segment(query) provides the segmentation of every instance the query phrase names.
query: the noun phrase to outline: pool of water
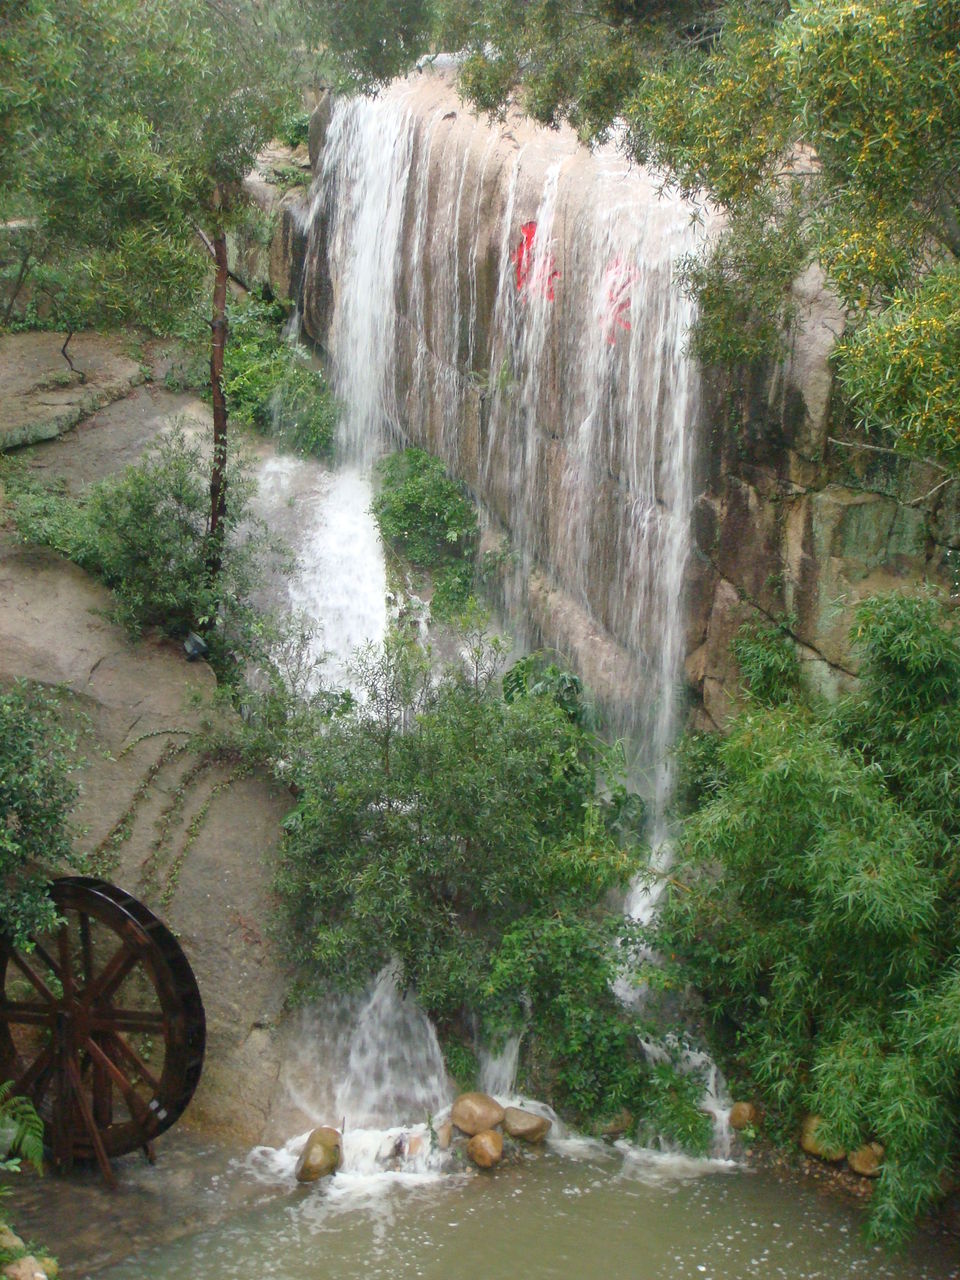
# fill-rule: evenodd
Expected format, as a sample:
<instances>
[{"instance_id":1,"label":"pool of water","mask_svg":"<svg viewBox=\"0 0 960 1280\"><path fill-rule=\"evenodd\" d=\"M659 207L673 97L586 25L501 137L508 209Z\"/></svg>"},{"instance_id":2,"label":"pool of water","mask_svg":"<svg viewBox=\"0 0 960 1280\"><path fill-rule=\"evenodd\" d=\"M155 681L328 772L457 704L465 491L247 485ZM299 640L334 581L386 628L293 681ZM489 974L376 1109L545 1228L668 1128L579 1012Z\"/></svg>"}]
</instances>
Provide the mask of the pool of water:
<instances>
[{"instance_id":1,"label":"pool of water","mask_svg":"<svg viewBox=\"0 0 960 1280\"><path fill-rule=\"evenodd\" d=\"M141 1252L99 1274L112 1280L229 1280L246 1275L283 1280L476 1280L493 1274L533 1280L583 1276L615 1280L764 1280L833 1280L862 1276L880 1280L949 1280L960 1275L955 1252L944 1241L925 1239L894 1259L865 1244L860 1233L862 1214L809 1186L782 1182L730 1163L696 1161L591 1142L571 1141L490 1173L342 1173L324 1183L302 1188L290 1180L273 1199L217 1226ZM270 1178L255 1161L247 1163L251 1177Z\"/></svg>"}]
</instances>

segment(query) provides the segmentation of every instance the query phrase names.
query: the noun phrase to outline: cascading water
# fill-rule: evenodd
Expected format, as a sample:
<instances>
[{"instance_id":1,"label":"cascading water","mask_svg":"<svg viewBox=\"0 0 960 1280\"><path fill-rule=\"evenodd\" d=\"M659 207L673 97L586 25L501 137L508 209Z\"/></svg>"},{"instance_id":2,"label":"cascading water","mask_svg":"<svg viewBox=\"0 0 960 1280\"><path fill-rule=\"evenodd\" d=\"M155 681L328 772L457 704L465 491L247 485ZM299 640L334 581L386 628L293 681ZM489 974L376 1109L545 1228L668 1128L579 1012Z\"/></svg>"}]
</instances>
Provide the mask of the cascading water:
<instances>
[{"instance_id":1,"label":"cascading water","mask_svg":"<svg viewBox=\"0 0 960 1280\"><path fill-rule=\"evenodd\" d=\"M346 1074L337 1094L336 1111L356 1127L382 1126L396 1120L425 1120L438 1112L449 1099L446 1071L434 1028L412 998L404 1000L389 965L378 977L369 1000L359 1016L352 1035Z\"/></svg>"},{"instance_id":2,"label":"cascading water","mask_svg":"<svg viewBox=\"0 0 960 1280\"><path fill-rule=\"evenodd\" d=\"M654 178L629 166L610 148L587 154L568 133L550 133L513 118L499 132L464 112L439 77L427 75L391 88L375 101L358 98L336 103L327 134L307 253L308 322L332 355L338 390L349 406L350 448L363 457L377 451L386 427L441 454L506 527L520 564L508 591L515 607L541 571L585 630L578 655L589 660L606 646L619 670L605 672L624 723L634 729L657 812L666 796L684 644L683 585L689 545L693 466L699 411L698 373L683 347L693 313L674 283L674 266L704 234L687 203L659 196ZM550 622L537 614L540 630L550 637Z\"/></svg>"},{"instance_id":3,"label":"cascading water","mask_svg":"<svg viewBox=\"0 0 960 1280\"><path fill-rule=\"evenodd\" d=\"M322 169L313 200L311 220L324 217L331 257L340 267L333 294L332 322L327 341L337 395L343 407L338 441L342 457L361 466L368 465L381 449L386 428L398 428L400 416L392 382L382 371L392 366L398 341L396 291L406 188L410 177L414 132L412 119L392 102L364 99L365 111L335 110L325 144Z\"/></svg>"},{"instance_id":4,"label":"cascading water","mask_svg":"<svg viewBox=\"0 0 960 1280\"><path fill-rule=\"evenodd\" d=\"M698 373L683 349L693 312L674 284L674 264L702 235L684 201L659 198L653 178L628 166L612 149L589 155L569 135L537 130L518 119L499 132L458 110L441 79L429 76L393 87L375 100L355 98L335 104L325 139L308 240L304 310L316 336L330 351L337 389L346 406L344 446L351 457L369 461L392 432L433 449L467 480L507 528L519 557L507 591L516 607L531 578L541 570L625 658L621 684L653 803L660 870L670 859L660 823L669 786L669 748L676 728L675 690L684 657L683 581L689 545L693 458L699 408ZM638 885L627 906L633 916L652 912L655 892Z\"/></svg>"}]
</instances>

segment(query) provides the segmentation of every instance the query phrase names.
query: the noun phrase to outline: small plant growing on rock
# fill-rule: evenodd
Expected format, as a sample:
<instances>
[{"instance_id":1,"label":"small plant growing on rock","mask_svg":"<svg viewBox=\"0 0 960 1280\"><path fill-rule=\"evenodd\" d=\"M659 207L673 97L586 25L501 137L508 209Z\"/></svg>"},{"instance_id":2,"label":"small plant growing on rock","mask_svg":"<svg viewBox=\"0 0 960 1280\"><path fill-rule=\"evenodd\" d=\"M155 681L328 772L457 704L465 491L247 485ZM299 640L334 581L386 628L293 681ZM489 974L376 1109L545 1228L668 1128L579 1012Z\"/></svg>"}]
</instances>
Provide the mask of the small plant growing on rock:
<instances>
[{"instance_id":1,"label":"small plant growing on rock","mask_svg":"<svg viewBox=\"0 0 960 1280\"><path fill-rule=\"evenodd\" d=\"M479 531L476 510L465 494L462 486L448 478L442 460L414 447L388 456L378 466L382 487L372 506L372 510L384 539L418 567L428 569L439 567L454 559L468 556L474 551Z\"/></svg>"}]
</instances>

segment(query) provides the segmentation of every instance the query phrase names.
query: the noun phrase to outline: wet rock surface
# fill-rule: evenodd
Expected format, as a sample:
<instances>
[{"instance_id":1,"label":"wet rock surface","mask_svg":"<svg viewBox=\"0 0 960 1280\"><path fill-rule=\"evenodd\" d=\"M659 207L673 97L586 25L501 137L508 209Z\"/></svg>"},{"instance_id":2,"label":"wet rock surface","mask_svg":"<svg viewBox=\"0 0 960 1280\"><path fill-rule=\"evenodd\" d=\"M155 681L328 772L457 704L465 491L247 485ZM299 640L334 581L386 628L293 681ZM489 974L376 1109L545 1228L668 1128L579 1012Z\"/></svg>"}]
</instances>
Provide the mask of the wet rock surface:
<instances>
[{"instance_id":1,"label":"wet rock surface","mask_svg":"<svg viewBox=\"0 0 960 1280\"><path fill-rule=\"evenodd\" d=\"M739 1131L756 1124L758 1120L757 1108L750 1102L737 1101L730 1107L729 1122L732 1129Z\"/></svg>"},{"instance_id":2,"label":"wet rock surface","mask_svg":"<svg viewBox=\"0 0 960 1280\"><path fill-rule=\"evenodd\" d=\"M312 1131L308 1136L296 1166L295 1177L298 1182L311 1183L335 1173L341 1166L343 1161L342 1140L339 1131L327 1126L323 1126Z\"/></svg>"},{"instance_id":3,"label":"wet rock surface","mask_svg":"<svg viewBox=\"0 0 960 1280\"><path fill-rule=\"evenodd\" d=\"M494 1130L484 1130L472 1136L467 1144L467 1154L471 1161L481 1169L489 1169L499 1163L503 1156L503 1137Z\"/></svg>"},{"instance_id":4,"label":"wet rock surface","mask_svg":"<svg viewBox=\"0 0 960 1280\"><path fill-rule=\"evenodd\" d=\"M800 1137L800 1144L803 1150L808 1154L831 1163L837 1163L845 1159L846 1153L842 1148L835 1148L824 1144L818 1134L822 1121L821 1117L814 1115L808 1115L802 1123Z\"/></svg>"},{"instance_id":5,"label":"wet rock surface","mask_svg":"<svg viewBox=\"0 0 960 1280\"><path fill-rule=\"evenodd\" d=\"M0 336L0 451L55 438L103 406L127 395L145 377L138 358L131 354L127 339L92 333L76 334L67 347L76 370L72 371L60 353L66 334L32 332Z\"/></svg>"},{"instance_id":6,"label":"wet rock surface","mask_svg":"<svg viewBox=\"0 0 960 1280\"><path fill-rule=\"evenodd\" d=\"M552 1126L552 1122L547 1118L513 1106L505 1108L503 1123L504 1132L512 1138L519 1139L529 1143L538 1143L544 1141Z\"/></svg>"},{"instance_id":7,"label":"wet rock surface","mask_svg":"<svg viewBox=\"0 0 960 1280\"><path fill-rule=\"evenodd\" d=\"M83 832L79 843L92 857L91 870L139 897L174 930L196 974L207 1014L207 1055L199 1089L182 1122L251 1143L283 1133L269 1119L289 1033L279 1030L287 982L266 927L272 910L268 861L292 797L263 776L240 776L227 764L214 763L196 773L197 756L180 748L205 720L233 714L213 705L216 681L205 663L186 663L181 646L151 632L135 643L109 620L110 594L81 570L49 550L21 546L4 520L0 505L0 681L26 678L62 688L64 713L81 727L81 793L75 816ZM210 414L202 402L152 384L94 413L63 436L20 455L43 478L60 480L72 493L137 459L161 430L184 417L193 430L206 431ZM27 364L33 378L56 371L60 355L48 334L23 334L35 344ZM159 846L157 826L175 798L183 802ZM109 350L117 363L124 360L122 340L98 338L97 351ZM199 815L198 832L183 858L192 821Z\"/></svg>"},{"instance_id":8,"label":"wet rock surface","mask_svg":"<svg viewBox=\"0 0 960 1280\"><path fill-rule=\"evenodd\" d=\"M450 1116L452 1124L458 1129L469 1136L473 1136L483 1131L494 1129L502 1123L504 1118L504 1108L489 1095L478 1092L469 1092L459 1096L453 1104Z\"/></svg>"},{"instance_id":9,"label":"wet rock surface","mask_svg":"<svg viewBox=\"0 0 960 1280\"><path fill-rule=\"evenodd\" d=\"M752 384L738 387L739 408L731 412L728 389L705 378L697 414L694 370L681 388L662 388L655 408L622 406L609 422L584 411L589 395L569 380L572 369L599 366L630 334L615 327L598 352L589 346L592 310L579 288L591 229L609 215L609 199L590 156L564 127L547 135L513 110L502 121L483 121L464 108L443 74L424 74L400 85L403 107L415 120L408 205L397 256L398 337L386 389L411 440L444 456L524 554L530 571L520 585L532 631L568 656L601 700L616 706L638 699L661 637L646 631L652 596L636 611L646 569L631 553L649 536L633 526L630 513L645 509L653 486L657 504L674 502L676 483L664 483L664 441L647 466L639 465L648 433L665 431L678 397L690 392L689 473L695 503L692 544L684 573L686 681L697 696L699 727L723 727L742 705L742 677L729 650L730 639L743 622L790 618L803 671L817 693L848 691L858 670L848 637L857 603L881 590L915 590L926 580L954 590L952 550L960 546L960 495L938 470L863 446L833 419L830 351L845 322L817 267L807 269L792 288L796 316L783 365L759 371ZM561 176L550 241L558 276L552 322L526 371L497 335L511 299L501 286L502 243L542 211L552 164ZM335 340L343 290L331 217L312 225L305 260L303 307L307 331L323 345ZM643 246L644 299L631 315L632 333L669 312L672 294L654 287L659 255L668 254L669 229ZM657 185L631 175L630 206L635 225L663 217L666 204ZM313 122L310 153L316 172L337 144L329 98ZM637 380L655 344L646 341L632 353L628 386ZM621 389L619 368L595 403ZM525 406L510 425L511 399ZM629 234L617 253L634 253Z\"/></svg>"},{"instance_id":10,"label":"wet rock surface","mask_svg":"<svg viewBox=\"0 0 960 1280\"><path fill-rule=\"evenodd\" d=\"M884 1155L884 1149L881 1143L873 1141L848 1154L847 1163L852 1171L862 1177L872 1178L879 1177L882 1170Z\"/></svg>"}]
</instances>

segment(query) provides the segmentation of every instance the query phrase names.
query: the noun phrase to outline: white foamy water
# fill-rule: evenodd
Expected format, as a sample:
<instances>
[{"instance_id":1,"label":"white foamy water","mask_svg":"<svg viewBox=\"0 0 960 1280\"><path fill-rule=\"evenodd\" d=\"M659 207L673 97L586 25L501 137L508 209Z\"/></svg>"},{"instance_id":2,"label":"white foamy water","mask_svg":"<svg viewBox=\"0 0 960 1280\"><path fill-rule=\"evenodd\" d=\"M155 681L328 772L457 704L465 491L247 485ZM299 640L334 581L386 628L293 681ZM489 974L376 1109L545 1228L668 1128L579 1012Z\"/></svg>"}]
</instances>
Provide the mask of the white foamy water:
<instances>
[{"instance_id":1,"label":"white foamy water","mask_svg":"<svg viewBox=\"0 0 960 1280\"><path fill-rule=\"evenodd\" d=\"M517 1073L521 1040L520 1035L510 1036L497 1054L484 1049L479 1053L479 1089L499 1099L513 1096Z\"/></svg>"},{"instance_id":2,"label":"white foamy water","mask_svg":"<svg viewBox=\"0 0 960 1280\"><path fill-rule=\"evenodd\" d=\"M258 469L259 505L274 532L280 532L295 554L295 567L286 584L289 609L315 625L310 648L323 683L330 688L351 686L350 667L356 650L368 642L380 643L387 627L386 574L383 550L371 511L372 487L366 475L354 466L331 472L295 457L283 456L265 460Z\"/></svg>"},{"instance_id":3,"label":"white foamy water","mask_svg":"<svg viewBox=\"0 0 960 1280\"><path fill-rule=\"evenodd\" d=\"M363 111L344 110L342 102L334 109L324 146L322 170L314 198L311 218L325 217L331 258L339 264L329 345L335 390L345 409L339 427L339 445L345 458L367 466L381 449L385 428L400 419L395 390L381 374L393 361L398 340L395 298L406 188L410 172L413 136L409 122L403 115L398 128L394 101L357 99L366 105Z\"/></svg>"},{"instance_id":4,"label":"white foamy water","mask_svg":"<svg viewBox=\"0 0 960 1280\"><path fill-rule=\"evenodd\" d=\"M404 1122L426 1121L451 1099L443 1057L434 1028L411 994L404 996L389 965L378 975L372 994L357 1018L351 1038L346 1073L337 1095L336 1110L350 1128Z\"/></svg>"}]
</instances>

